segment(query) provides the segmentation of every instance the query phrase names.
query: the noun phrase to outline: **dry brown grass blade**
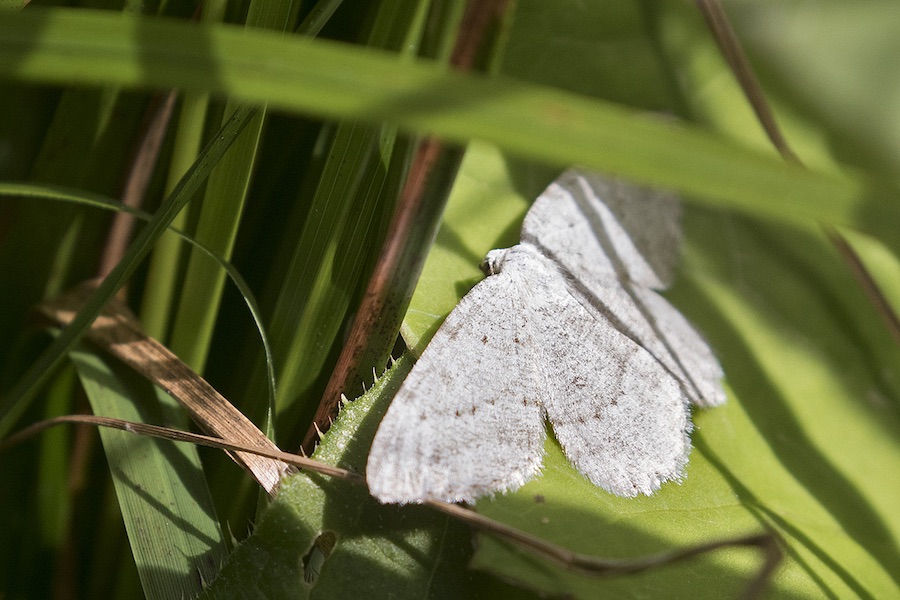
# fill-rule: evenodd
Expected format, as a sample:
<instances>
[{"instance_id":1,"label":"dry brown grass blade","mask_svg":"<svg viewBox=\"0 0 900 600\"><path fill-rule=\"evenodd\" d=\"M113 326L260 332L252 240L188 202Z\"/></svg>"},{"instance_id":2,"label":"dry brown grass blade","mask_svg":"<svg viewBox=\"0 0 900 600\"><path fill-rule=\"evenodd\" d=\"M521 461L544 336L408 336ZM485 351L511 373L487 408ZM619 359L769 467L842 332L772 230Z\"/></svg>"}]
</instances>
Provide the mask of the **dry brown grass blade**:
<instances>
[{"instance_id":1,"label":"dry brown grass blade","mask_svg":"<svg viewBox=\"0 0 900 600\"><path fill-rule=\"evenodd\" d=\"M124 205L133 208L139 208L142 204L154 170L174 109L177 93L174 89L165 94L154 98L153 104L148 111L148 117L143 136L139 142L123 188L122 199ZM120 260L130 241L135 219L133 215L120 211L113 219L98 270L98 277L105 277ZM124 297L124 288L119 291L119 297Z\"/></svg>"},{"instance_id":2,"label":"dry brown grass blade","mask_svg":"<svg viewBox=\"0 0 900 600\"><path fill-rule=\"evenodd\" d=\"M575 552L487 517L463 506L431 499L426 505L463 522L483 533L497 537L568 570L591 576L604 577L625 576L672 565L711 552L727 548L743 547L756 548L763 554L763 564L745 588L740 600L755 600L760 598L783 556L774 533L764 533L712 541L668 552L631 559L609 559ZM21 442L51 427L66 423L76 423L113 428L141 435L217 448L240 454L256 454L310 471L344 480L354 484L365 485L365 479L362 475L317 461L301 455L249 446L224 439L146 424L89 415L69 415L38 422L0 442L0 452Z\"/></svg>"},{"instance_id":3,"label":"dry brown grass blade","mask_svg":"<svg viewBox=\"0 0 900 600\"><path fill-rule=\"evenodd\" d=\"M269 448L224 439L219 437L189 432L161 426L93 415L64 415L37 422L0 441L0 452L12 447L52 427L63 424L82 424L110 428L159 439L190 443L200 446L221 449L233 454L258 456L267 460L308 470L344 480L363 484L364 479L361 475L311 459L301 455L284 452L273 445Z\"/></svg>"},{"instance_id":4,"label":"dry brown grass blade","mask_svg":"<svg viewBox=\"0 0 900 600\"><path fill-rule=\"evenodd\" d=\"M94 322L87 334L89 340L137 371L164 390L184 407L203 430L215 436L254 448L272 452L281 452L256 426L208 383L159 342L143 333L139 322L124 303L114 299ZM249 471L267 493L273 494L281 478L290 467L285 463L255 453L232 452L232 458ZM39 306L38 313L59 325L66 325L71 321L93 289L93 282L88 282L72 291Z\"/></svg>"}]
</instances>

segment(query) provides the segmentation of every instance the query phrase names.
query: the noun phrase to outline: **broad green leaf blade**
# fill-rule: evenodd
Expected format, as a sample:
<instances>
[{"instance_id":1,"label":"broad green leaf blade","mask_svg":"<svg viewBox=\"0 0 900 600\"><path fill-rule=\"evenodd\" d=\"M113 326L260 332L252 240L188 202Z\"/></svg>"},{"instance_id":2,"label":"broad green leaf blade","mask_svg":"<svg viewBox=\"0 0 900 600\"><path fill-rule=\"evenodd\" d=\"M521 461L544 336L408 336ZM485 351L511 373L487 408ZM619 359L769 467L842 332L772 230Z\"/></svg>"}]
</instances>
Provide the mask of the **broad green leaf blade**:
<instances>
[{"instance_id":1,"label":"broad green leaf blade","mask_svg":"<svg viewBox=\"0 0 900 600\"><path fill-rule=\"evenodd\" d=\"M900 491L900 422L897 409L900 354L840 261L814 226L788 227L765 224L714 211L694 210L686 218L688 244L680 280L669 296L712 341L732 389L727 406L695 412L695 447L684 485L669 484L651 498L618 499L592 486L569 465L553 440L548 443L544 475L516 493L478 502L478 511L580 551L623 558L774 527L786 540L789 559L777 577L775 597L889 597L900 593L895 574L900 566L895 540L900 539L900 520L891 507ZM407 330L419 346L466 290L480 280L477 264L485 249L515 244L527 201L544 184L522 179L496 151L476 146L471 149L407 320ZM604 593L617 597L719 598L737 594L761 560L746 550L723 552L674 568L630 578L604 581L572 575L493 541L482 540L474 565L548 593L566 592L588 599ZM475 228L476 215L486 210L491 218Z\"/></svg>"},{"instance_id":2,"label":"broad green leaf blade","mask_svg":"<svg viewBox=\"0 0 900 600\"><path fill-rule=\"evenodd\" d=\"M219 25L196 25L152 19L135 19L87 11L53 10L8 14L0 24L0 76L33 81L66 81L206 89L244 99L330 118L392 122L409 129L436 133L453 140L480 139L496 143L507 151L560 165L581 164L690 193L694 199L777 218L813 217L827 223L850 225L874 233L898 248L896 228L889 226L900 218L900 208L884 200L889 192L856 175L817 173L786 165L774 156L751 150L703 131L657 117L635 114L632 109L507 79L458 74L424 61L400 61L396 57L324 41L301 39Z\"/></svg>"},{"instance_id":3,"label":"broad green leaf blade","mask_svg":"<svg viewBox=\"0 0 900 600\"><path fill-rule=\"evenodd\" d=\"M193 446L140 437L130 433L101 428L100 432L132 550L146 599L188 598L200 593L205 583L213 580L226 553L226 547L206 484L197 449ZM163 392L122 367L113 369L95 354L80 350L70 354L94 413L132 421L158 423L166 420L159 408Z\"/></svg>"},{"instance_id":4,"label":"broad green leaf blade","mask_svg":"<svg viewBox=\"0 0 900 600\"><path fill-rule=\"evenodd\" d=\"M364 486L355 486L316 475L301 473L284 481L279 494L263 514L253 534L232 553L218 578L201 598L211 599L246 598L305 598L372 597L453 599L471 597L465 563L470 552L470 537L467 529L443 516L421 507L382 506L371 497ZM408 370L408 360L399 362L366 394L346 407L313 455L316 459L361 472L376 427L399 382ZM316 537L325 530L337 535L337 545L321 566L314 582L304 581L304 566Z\"/></svg>"}]
</instances>

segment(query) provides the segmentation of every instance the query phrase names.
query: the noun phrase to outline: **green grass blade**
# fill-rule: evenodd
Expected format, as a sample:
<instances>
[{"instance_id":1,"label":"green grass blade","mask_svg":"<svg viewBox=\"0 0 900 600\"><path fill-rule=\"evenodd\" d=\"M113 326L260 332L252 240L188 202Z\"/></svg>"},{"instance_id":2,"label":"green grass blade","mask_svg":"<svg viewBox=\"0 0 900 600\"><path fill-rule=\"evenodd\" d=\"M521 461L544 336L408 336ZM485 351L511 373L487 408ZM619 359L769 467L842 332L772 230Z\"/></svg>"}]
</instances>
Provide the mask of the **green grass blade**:
<instances>
[{"instance_id":1,"label":"green grass blade","mask_svg":"<svg viewBox=\"0 0 900 600\"><path fill-rule=\"evenodd\" d=\"M432 132L454 140L483 139L514 153L562 165L582 164L687 192L712 203L774 218L813 218L826 223L850 225L871 232L898 247L896 228L886 225L900 220L900 207L883 201L886 192L855 175L811 172L783 164L776 156L749 149L696 128L641 114L616 105L517 81L458 74L426 62L398 61L395 57L334 43L244 30L222 25L203 26L151 19L138 20L95 12L59 9L7 15L0 25L0 76L36 81L66 81L206 89L243 99L330 118L394 122L407 129Z\"/></svg>"},{"instance_id":2,"label":"green grass blade","mask_svg":"<svg viewBox=\"0 0 900 600\"><path fill-rule=\"evenodd\" d=\"M259 110L252 118L245 129L210 175L195 232L195 238L226 258L230 256L234 245L255 159L264 118L264 110ZM191 254L178 302L170 343L172 350L196 371L203 372L219 308L224 281L224 273L204 254L199 252ZM233 110L234 104L228 103Z\"/></svg>"},{"instance_id":3,"label":"green grass blade","mask_svg":"<svg viewBox=\"0 0 900 600\"><path fill-rule=\"evenodd\" d=\"M0 405L0 437L6 434L41 386L61 362L66 353L80 339L106 303L131 275L159 237L196 191L252 115L252 109L239 109L186 175L146 227L138 234L117 265L100 284L70 325L63 329L60 334L22 376L13 389Z\"/></svg>"},{"instance_id":4,"label":"green grass blade","mask_svg":"<svg viewBox=\"0 0 900 600\"><path fill-rule=\"evenodd\" d=\"M152 600L193 597L202 591L204 584L213 580L226 553L226 546L205 481L197 449L193 446L145 438L128 433L101 428L100 433L127 532L146 598ZM164 393L122 366L113 369L95 354L78 350L70 353L94 414L141 422L165 422L160 410Z\"/></svg>"},{"instance_id":5,"label":"green grass blade","mask_svg":"<svg viewBox=\"0 0 900 600\"><path fill-rule=\"evenodd\" d=\"M182 246L178 237L167 232L162 235L151 255L140 315L147 334L161 340L167 340L173 307L179 287L180 261ZM189 92L182 95L177 126L166 186L165 194L169 194L194 161L202 148L202 139L209 102L209 94ZM188 215L187 209L178 214L172 223L173 227L183 230L187 225Z\"/></svg>"},{"instance_id":6,"label":"green grass blade","mask_svg":"<svg viewBox=\"0 0 900 600\"><path fill-rule=\"evenodd\" d=\"M207 183L195 231L195 238L226 258L230 258L236 239L258 154L262 132L266 119L266 108L260 107L235 142L212 172ZM188 264L176 314L171 340L171 349L198 372L203 373L218 314L226 275L202 253L192 253ZM251 0L246 24L248 28L262 28L283 31L290 26L297 6L290 0ZM240 104L231 100L225 107L226 119Z\"/></svg>"},{"instance_id":7,"label":"green grass blade","mask_svg":"<svg viewBox=\"0 0 900 600\"><path fill-rule=\"evenodd\" d=\"M265 375L269 396L269 403L274 404L276 385L273 352L254 293L238 270L220 255L185 233L170 227L168 232L181 241L189 243L208 257L225 273L239 291L245 302L259 334L265 360ZM153 219L153 215L124 205L106 197L58 186L23 183L10 183L0 182L0 197L5 196L58 200L106 210L127 212L139 219L146 221Z\"/></svg>"},{"instance_id":8,"label":"green grass blade","mask_svg":"<svg viewBox=\"0 0 900 600\"><path fill-rule=\"evenodd\" d=\"M64 91L56 102L47 107L47 128L32 123L32 137L40 141L32 162L15 176L41 182L83 187L99 193L114 194L119 184L119 175L128 155L120 149L130 143L143 106L138 98L112 89L70 89ZM81 207L60 205L50 214L40 207L22 206L9 217L0 217L4 224L3 242L0 246L0 289L16 289L16 294L0 294L0 339L12 339L31 306L42 299L56 294L76 282L96 274L96 260L106 222L87 219ZM15 113L14 122L6 123L3 130L17 132L30 109L18 103L22 99L3 90L4 107ZM28 155L22 139L10 139L11 156ZM0 371L0 385L6 391L12 383L10 373ZM8 365L7 354L11 344L0 348L0 364Z\"/></svg>"},{"instance_id":9,"label":"green grass blade","mask_svg":"<svg viewBox=\"0 0 900 600\"><path fill-rule=\"evenodd\" d=\"M180 240L174 235L164 234L155 247L150 258L147 281L141 305L140 316L146 332L152 337L167 343L173 308L179 288L180 260L182 248ZM165 195L171 191L196 159L202 147L207 115L210 107L210 95L203 92L184 92L181 97L171 156L169 161ZM222 22L227 2L220 0L203 3L201 21L206 22ZM173 221L173 226L178 229L185 229L188 219L187 211L183 211Z\"/></svg>"},{"instance_id":10,"label":"green grass blade","mask_svg":"<svg viewBox=\"0 0 900 600\"><path fill-rule=\"evenodd\" d=\"M406 165L407 140L398 140L396 127L342 122L335 133L314 195L311 200L299 198L298 205L303 206L308 215L296 240L288 236L284 251L290 252L291 258L285 273L276 275L279 292L271 322L280 385L277 407L284 433L294 439L302 436L321 393L321 373L350 310L356 302L381 241ZM416 48L423 24L423 3L418 0L394 0L383 4L376 17L370 36L372 43L410 53Z\"/></svg>"}]
</instances>

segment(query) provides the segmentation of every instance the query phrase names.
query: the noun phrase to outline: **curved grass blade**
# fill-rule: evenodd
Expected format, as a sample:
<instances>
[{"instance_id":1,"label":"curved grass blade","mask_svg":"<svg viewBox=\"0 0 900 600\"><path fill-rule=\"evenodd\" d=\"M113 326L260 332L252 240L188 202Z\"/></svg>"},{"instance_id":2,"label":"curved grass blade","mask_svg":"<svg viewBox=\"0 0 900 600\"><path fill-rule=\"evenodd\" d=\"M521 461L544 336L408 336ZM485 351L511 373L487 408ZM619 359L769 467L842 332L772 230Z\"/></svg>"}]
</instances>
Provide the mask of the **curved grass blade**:
<instances>
[{"instance_id":1,"label":"curved grass blade","mask_svg":"<svg viewBox=\"0 0 900 600\"><path fill-rule=\"evenodd\" d=\"M255 296L241 274L233 265L218 254L182 231L169 227L170 232L201 251L218 264L231 280L242 296L259 334L264 353L269 405L274 403L277 387L272 349ZM13 196L37 198L72 202L106 210L123 211L145 221L149 221L154 217L150 213L124 205L112 199L102 196L59 186L25 183L0 183L0 196Z\"/></svg>"},{"instance_id":2,"label":"curved grass blade","mask_svg":"<svg viewBox=\"0 0 900 600\"><path fill-rule=\"evenodd\" d=\"M0 404L0 437L7 433L17 418L62 360L64 356L82 336L105 304L133 273L159 237L204 181L212 168L218 161L252 116L254 109L242 108L237 111L205 150L192 169L188 171L148 224L141 230L116 266L100 284L71 324L62 330L60 334L22 376L9 394Z\"/></svg>"},{"instance_id":3,"label":"curved grass blade","mask_svg":"<svg viewBox=\"0 0 900 600\"><path fill-rule=\"evenodd\" d=\"M230 257L235 244L250 186L260 149L263 129L267 116L267 110L264 106L259 108L235 143L212 171L206 186L195 230L196 238L226 258ZM191 253L179 298L169 345L173 351L196 371L203 372L210 348L225 281L224 273L202 253ZM285 31L295 17L298 4L289 0L251 0L245 27ZM225 115L229 115L239 106L239 102L231 100L226 103Z\"/></svg>"}]
</instances>

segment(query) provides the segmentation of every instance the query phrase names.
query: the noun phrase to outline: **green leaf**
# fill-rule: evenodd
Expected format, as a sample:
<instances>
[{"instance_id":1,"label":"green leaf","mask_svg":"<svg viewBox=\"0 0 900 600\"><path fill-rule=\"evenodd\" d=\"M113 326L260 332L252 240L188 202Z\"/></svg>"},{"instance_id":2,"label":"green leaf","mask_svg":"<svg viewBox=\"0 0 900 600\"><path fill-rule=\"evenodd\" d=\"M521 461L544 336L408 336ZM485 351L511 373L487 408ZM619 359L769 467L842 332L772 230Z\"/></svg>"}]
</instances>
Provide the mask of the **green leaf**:
<instances>
[{"instance_id":1,"label":"green leaf","mask_svg":"<svg viewBox=\"0 0 900 600\"><path fill-rule=\"evenodd\" d=\"M714 210L693 209L686 215L687 243L681 277L669 296L710 339L724 365L730 396L727 406L695 413L695 447L684 485L669 485L651 498L618 499L590 485L569 465L554 440L548 440L544 474L516 493L479 501L478 511L579 551L611 557L636 556L771 527L784 538L789 558L776 577L774 597L896 597L900 564L896 543L900 522L892 507L900 489L897 347L816 227L806 222L790 227L758 222ZM488 147L474 146L468 155L403 329L407 343L419 350L460 297L483 277L476 267L487 249L513 245L528 204L557 173L539 171ZM761 561L748 550L723 551L679 566L628 578L605 580L576 576L488 538L482 538L473 565L547 594L570 594L575 597L735 597ZM588 90L596 81L623 80L602 58L582 69L575 56L605 55L610 49L595 46L613 37L620 46L632 38L613 15L603 23L620 35L591 37L584 32L602 7L570 7L573 11L543 9L525 1L518 46L514 29L505 71L599 94L622 94L621 88ZM898 272L898 259L872 240L858 239L876 279L887 282ZM719 93L711 103L723 115L747 110L740 95ZM696 33L679 41L708 63L710 42L698 43ZM659 102L659 91L647 85L629 102L651 106ZM663 23L670 37L697 17L674 16L681 19ZM819 165L834 166L821 147L805 146ZM700 80L689 92L692 108L709 91ZM717 93L723 89L721 68L708 73ZM756 125L747 118L728 132L742 134ZM578 79L578 74L590 68L603 70L595 79ZM882 230L882 241L897 247L893 235ZM827 223L827 208L814 217ZM673 141L659 137L660 147ZM776 210L759 212L773 218Z\"/></svg>"},{"instance_id":2,"label":"green leaf","mask_svg":"<svg viewBox=\"0 0 900 600\"><path fill-rule=\"evenodd\" d=\"M900 519L891 508L900 489L900 462L897 366L900 355L836 255L815 227L791 227L760 223L723 212L695 209L686 218L688 246L678 286L668 295L710 339L723 364L730 389L728 405L695 413L695 447L684 485L669 484L651 498L619 499L591 485L569 465L554 440L548 441L543 476L514 493L478 502L479 512L579 551L602 556L629 557L772 528L784 538L790 556L775 581L776 597L836 596L887 597L900 593L895 577L900 561L894 543ZM476 146L471 149L407 319L406 330L420 346L464 292L481 279L476 265L486 249L515 244L523 213L543 178L523 182L494 149ZM500 543L483 538L473 565L547 593L565 592L588 599L602 593L625 598L647 596L718 598L736 595L762 561L749 550L727 551L645 575L606 581L573 575Z\"/></svg>"},{"instance_id":3,"label":"green leaf","mask_svg":"<svg viewBox=\"0 0 900 600\"><path fill-rule=\"evenodd\" d=\"M65 354L80 339L106 303L133 273L155 242L196 191L233 140L240 132L253 112L248 109L239 109L221 130L217 138L209 144L193 167L183 178L148 224L138 235L123 255L121 260L98 286L74 320L69 324L22 376L9 394L0 404L0 435L6 433L55 368L61 363Z\"/></svg>"},{"instance_id":4,"label":"green leaf","mask_svg":"<svg viewBox=\"0 0 900 600\"><path fill-rule=\"evenodd\" d=\"M137 436L130 433L101 428L100 433L134 558L146 597L151 600L193 596L199 593L205 582L213 580L226 553L224 538L217 520L196 447ZM133 421L158 423L166 420L160 409L165 393L149 384L125 367L112 368L95 354L80 350L70 353L94 414Z\"/></svg>"},{"instance_id":5,"label":"green leaf","mask_svg":"<svg viewBox=\"0 0 900 600\"><path fill-rule=\"evenodd\" d=\"M253 172L256 167L263 127L266 121L267 109L261 106L212 172L207 182L195 229L195 238L229 260L233 251ZM225 282L225 273L202 252L191 253L185 276L171 338L171 349L196 371L202 373L207 359ZM282 32L288 28L296 13L291 0L251 0L245 26L267 28ZM223 125L238 107L239 103L231 101L225 107Z\"/></svg>"},{"instance_id":6,"label":"green leaf","mask_svg":"<svg viewBox=\"0 0 900 600\"><path fill-rule=\"evenodd\" d=\"M328 149L314 193L309 197L299 196L295 204L303 213L301 229L284 238L281 251L286 257L286 269L274 273L270 286L278 292L271 321L280 385L277 407L279 433L291 439L303 436L323 390L322 371L335 360L332 351L364 287L382 241L407 164L411 144L408 139L398 137L397 127L342 122L328 141ZM381 4L370 35L373 44L410 53L417 48L427 5L419 0L396 0Z\"/></svg>"},{"instance_id":7,"label":"green leaf","mask_svg":"<svg viewBox=\"0 0 900 600\"><path fill-rule=\"evenodd\" d=\"M325 41L242 30L225 25L199 25L153 19L137 19L83 10L56 9L7 15L0 24L0 77L49 82L114 83L129 86L160 86L210 90L246 100L330 118L390 122L412 130L435 133L452 140L479 139L494 142L507 151L559 165L581 164L690 193L694 199L780 219L815 218L826 223L851 225L873 233L898 248L896 228L888 226L900 217L896 203L884 202L891 189L856 174L817 173L785 164L773 155L752 150L708 132L617 105L509 79L459 74L429 62L400 60L394 56Z\"/></svg>"},{"instance_id":8,"label":"green leaf","mask_svg":"<svg viewBox=\"0 0 900 600\"><path fill-rule=\"evenodd\" d=\"M206 599L261 598L272 600L287 598L389 597L400 598L470 598L465 566L470 550L468 530L450 519L422 507L382 506L371 497L364 486L357 486L313 474L302 473L284 480L277 496L261 517L253 534L232 553L219 576L202 597ZM368 393L346 406L332 428L325 435L313 458L361 472L375 430L409 364L404 360L396 364ZM321 532L332 532L337 538L336 545L313 582L305 581L305 561L309 561L314 540Z\"/></svg>"}]
</instances>

